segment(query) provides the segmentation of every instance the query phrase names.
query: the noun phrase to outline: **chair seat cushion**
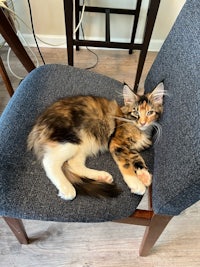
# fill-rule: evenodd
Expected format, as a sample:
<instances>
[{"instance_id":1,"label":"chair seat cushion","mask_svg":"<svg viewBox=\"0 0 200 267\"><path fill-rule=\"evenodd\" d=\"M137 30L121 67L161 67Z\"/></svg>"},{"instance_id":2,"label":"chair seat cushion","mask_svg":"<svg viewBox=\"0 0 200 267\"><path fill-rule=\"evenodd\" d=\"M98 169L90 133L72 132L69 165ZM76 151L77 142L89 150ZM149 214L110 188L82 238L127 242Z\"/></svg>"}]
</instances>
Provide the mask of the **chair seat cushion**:
<instances>
[{"instance_id":1,"label":"chair seat cushion","mask_svg":"<svg viewBox=\"0 0 200 267\"><path fill-rule=\"evenodd\" d=\"M81 94L84 95L90 94L103 96L112 99L116 99L121 105L122 101L121 95L123 84L105 76L63 65L46 65L36 69L29 74L20 85L12 98L8 104L0 119L0 215L19 218L59 221L78 222L97 222L114 220L129 216L134 212L143 197L132 194L124 182L120 173L117 167L109 153L105 153L96 157L88 159L87 166L110 172L123 192L117 198L107 199L98 199L79 195L72 201L65 201L57 196L57 190L46 176L43 169L36 159L32 152L27 152L27 137L37 117L45 107L62 97ZM147 150L144 155L151 170L153 162L153 150Z\"/></svg>"}]
</instances>

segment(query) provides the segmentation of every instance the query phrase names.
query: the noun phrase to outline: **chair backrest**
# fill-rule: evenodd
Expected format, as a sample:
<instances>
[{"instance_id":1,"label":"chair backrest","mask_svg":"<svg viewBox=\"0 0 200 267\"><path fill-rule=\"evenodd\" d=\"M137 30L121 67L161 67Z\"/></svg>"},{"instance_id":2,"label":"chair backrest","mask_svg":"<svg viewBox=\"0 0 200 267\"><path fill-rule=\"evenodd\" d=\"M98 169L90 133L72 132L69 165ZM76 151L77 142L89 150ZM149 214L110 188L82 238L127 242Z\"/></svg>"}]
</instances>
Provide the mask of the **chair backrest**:
<instances>
[{"instance_id":1,"label":"chair backrest","mask_svg":"<svg viewBox=\"0 0 200 267\"><path fill-rule=\"evenodd\" d=\"M153 190L153 207L155 212L162 214L176 215L200 199L200 112L200 51L200 2L195 0L188 0L185 4L161 49L150 71L146 80L145 87L147 91L160 82L164 80L164 85L169 95L165 97L164 112L161 122L163 131L159 144L155 148L155 160Z\"/></svg>"}]
</instances>

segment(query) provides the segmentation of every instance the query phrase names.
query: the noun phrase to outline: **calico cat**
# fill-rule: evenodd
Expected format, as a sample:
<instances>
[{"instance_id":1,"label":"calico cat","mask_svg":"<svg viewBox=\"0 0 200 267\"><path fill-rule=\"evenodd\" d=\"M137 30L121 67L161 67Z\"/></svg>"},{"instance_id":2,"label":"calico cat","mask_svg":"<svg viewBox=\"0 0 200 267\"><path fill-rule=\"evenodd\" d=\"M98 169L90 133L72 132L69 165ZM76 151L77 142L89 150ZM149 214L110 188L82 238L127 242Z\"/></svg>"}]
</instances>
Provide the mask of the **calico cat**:
<instances>
[{"instance_id":1,"label":"calico cat","mask_svg":"<svg viewBox=\"0 0 200 267\"><path fill-rule=\"evenodd\" d=\"M120 107L115 100L109 100L103 97L91 96L74 96L61 99L54 103L43 112L37 120L28 137L28 149L33 149L37 157L42 163L47 176L59 191L59 196L66 200L73 200L76 196L76 191L82 189L86 194L96 196L106 196L115 197L121 192L114 183L112 177L108 172L91 169L85 166L86 158L109 149L113 158L118 166L124 180L133 193L141 195L145 193L146 187L150 185L152 177L148 170L144 161L139 152L149 147L152 143L151 138L151 134L154 123L159 117L163 110L163 103L164 87L162 82L152 92L141 96L136 95L126 84L123 89L124 101L124 106Z\"/></svg>"}]
</instances>

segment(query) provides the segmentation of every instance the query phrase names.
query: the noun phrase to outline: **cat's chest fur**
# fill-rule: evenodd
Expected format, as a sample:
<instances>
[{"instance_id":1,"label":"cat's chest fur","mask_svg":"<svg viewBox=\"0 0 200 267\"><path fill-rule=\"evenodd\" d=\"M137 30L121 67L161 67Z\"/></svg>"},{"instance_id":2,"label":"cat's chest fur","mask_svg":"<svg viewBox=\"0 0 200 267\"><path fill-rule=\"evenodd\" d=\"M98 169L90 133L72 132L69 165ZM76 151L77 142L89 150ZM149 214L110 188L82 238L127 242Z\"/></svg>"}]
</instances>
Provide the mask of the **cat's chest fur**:
<instances>
[{"instance_id":1,"label":"cat's chest fur","mask_svg":"<svg viewBox=\"0 0 200 267\"><path fill-rule=\"evenodd\" d=\"M130 123L126 123L122 122L123 123L119 123L116 129L115 136L114 135L115 143L116 141L119 145L125 146L129 149L131 150L135 150L140 151L144 149L149 147L152 143L150 139L150 135L147 133L137 128L134 124Z\"/></svg>"}]
</instances>

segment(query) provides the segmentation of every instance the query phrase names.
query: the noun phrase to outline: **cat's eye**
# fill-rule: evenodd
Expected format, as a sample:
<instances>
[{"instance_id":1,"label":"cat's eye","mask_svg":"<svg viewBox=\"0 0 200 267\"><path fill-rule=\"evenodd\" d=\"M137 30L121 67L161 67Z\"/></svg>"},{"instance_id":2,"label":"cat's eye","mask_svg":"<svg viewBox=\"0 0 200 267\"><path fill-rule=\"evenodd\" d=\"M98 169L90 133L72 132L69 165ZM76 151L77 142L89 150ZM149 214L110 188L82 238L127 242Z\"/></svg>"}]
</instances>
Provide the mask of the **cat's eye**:
<instances>
[{"instance_id":1,"label":"cat's eye","mask_svg":"<svg viewBox=\"0 0 200 267\"><path fill-rule=\"evenodd\" d=\"M149 116L153 115L155 113L153 112L155 111L151 110L147 112L146 115Z\"/></svg>"}]
</instances>

